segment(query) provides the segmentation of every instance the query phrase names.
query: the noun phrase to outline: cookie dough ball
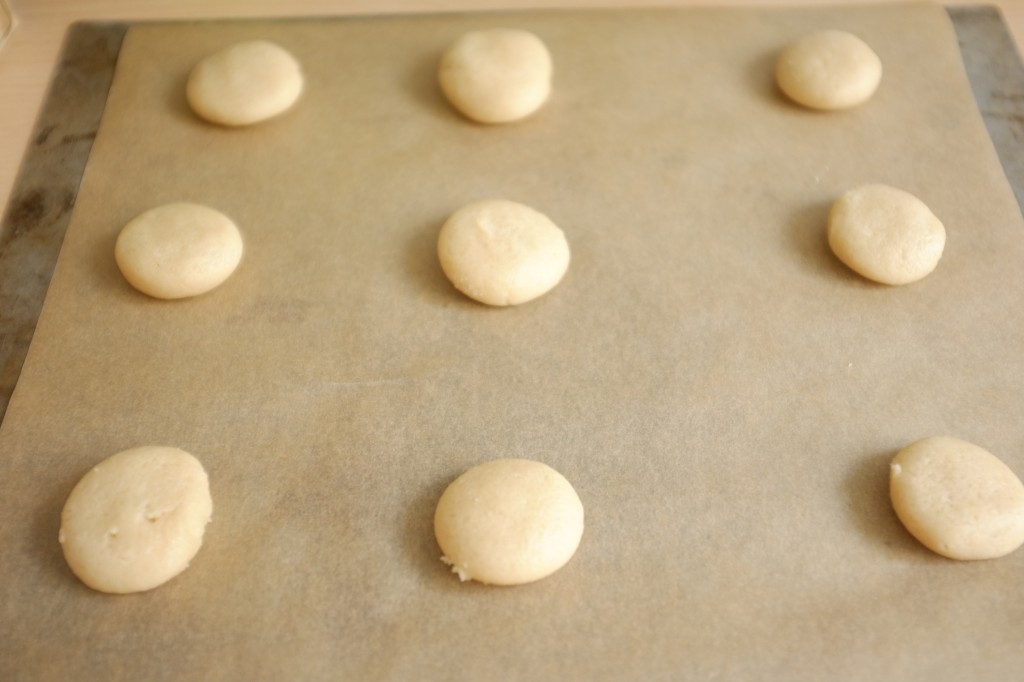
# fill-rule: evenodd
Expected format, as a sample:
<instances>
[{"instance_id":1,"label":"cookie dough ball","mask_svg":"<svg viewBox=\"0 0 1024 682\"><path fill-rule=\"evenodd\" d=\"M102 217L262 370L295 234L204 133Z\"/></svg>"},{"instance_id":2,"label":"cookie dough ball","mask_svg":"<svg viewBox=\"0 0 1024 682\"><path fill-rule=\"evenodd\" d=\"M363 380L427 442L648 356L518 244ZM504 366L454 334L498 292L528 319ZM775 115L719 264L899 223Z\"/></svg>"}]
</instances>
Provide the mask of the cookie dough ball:
<instances>
[{"instance_id":1,"label":"cookie dough ball","mask_svg":"<svg viewBox=\"0 0 1024 682\"><path fill-rule=\"evenodd\" d=\"M438 502L434 518L435 536L444 554L442 559L462 581L471 580L498 585L514 585L532 582L551 575L570 560L580 543L584 526L583 506L571 484L557 471L539 462L521 459L499 459L469 469L448 486Z\"/></svg>"},{"instance_id":2,"label":"cookie dough ball","mask_svg":"<svg viewBox=\"0 0 1024 682\"><path fill-rule=\"evenodd\" d=\"M293 106L302 92L304 80L299 62L287 51L274 43L263 40L254 40L234 44L205 58L194 67L188 78L186 92L188 102L197 115L211 122L229 126L242 126L257 123L281 114Z\"/></svg>"},{"instance_id":3,"label":"cookie dough ball","mask_svg":"<svg viewBox=\"0 0 1024 682\"><path fill-rule=\"evenodd\" d=\"M551 90L552 59L544 43L535 35L526 31L510 29L493 29L466 33L456 40L442 56L438 75L440 86L452 104L468 118L484 123L505 123L525 118L540 108L548 98Z\"/></svg>"},{"instance_id":4,"label":"cookie dough ball","mask_svg":"<svg viewBox=\"0 0 1024 682\"><path fill-rule=\"evenodd\" d=\"M929 549L946 557L965 560L994 558L1006 555L1024 544L1024 484L1004 463L987 451L973 444L951 437L931 437L911 444L896 455L891 465L890 492L893 506L900 520L910 533Z\"/></svg>"},{"instance_id":5,"label":"cookie dough ball","mask_svg":"<svg viewBox=\"0 0 1024 682\"><path fill-rule=\"evenodd\" d=\"M124 451L109 457L86 474L73 489L63 508L59 538L66 561L76 576L93 589L109 593L129 593L149 590L165 583L186 569L201 546L206 525L211 520L212 506L207 475L202 466L192 455L173 447L145 446Z\"/></svg>"},{"instance_id":6,"label":"cookie dough ball","mask_svg":"<svg viewBox=\"0 0 1024 682\"><path fill-rule=\"evenodd\" d=\"M869 99L877 89L882 75L882 62L873 50L859 38L849 33L836 30L825 30L809 34L797 40L784 49L776 64L776 80L783 92L796 102L810 108L825 110L845 109L859 105Z\"/></svg>"},{"instance_id":7,"label":"cookie dough ball","mask_svg":"<svg viewBox=\"0 0 1024 682\"><path fill-rule=\"evenodd\" d=\"M889 186L875 184L847 191L832 207L829 218L828 239L831 249L843 263L866 278L889 285L903 285L922 279L935 269L943 253L946 237L944 226L924 203L909 193Z\"/></svg>"},{"instance_id":8,"label":"cookie dough ball","mask_svg":"<svg viewBox=\"0 0 1024 682\"><path fill-rule=\"evenodd\" d=\"M201 205L186 203L173 203L149 210L129 222L121 231L115 245L115 259L123 275L133 287L153 297L164 299L178 299L202 294L222 284L236 269L241 259L243 248L241 234L233 222L220 212Z\"/></svg>"},{"instance_id":9,"label":"cookie dough ball","mask_svg":"<svg viewBox=\"0 0 1024 682\"><path fill-rule=\"evenodd\" d=\"M443 225L438 238L438 255L442 269L456 288L471 298L490 305L499 306L515 305L532 300L548 292L560 282L569 267L570 251L564 233L546 216L524 205L504 200L486 200L467 205L454 213Z\"/></svg>"}]
</instances>

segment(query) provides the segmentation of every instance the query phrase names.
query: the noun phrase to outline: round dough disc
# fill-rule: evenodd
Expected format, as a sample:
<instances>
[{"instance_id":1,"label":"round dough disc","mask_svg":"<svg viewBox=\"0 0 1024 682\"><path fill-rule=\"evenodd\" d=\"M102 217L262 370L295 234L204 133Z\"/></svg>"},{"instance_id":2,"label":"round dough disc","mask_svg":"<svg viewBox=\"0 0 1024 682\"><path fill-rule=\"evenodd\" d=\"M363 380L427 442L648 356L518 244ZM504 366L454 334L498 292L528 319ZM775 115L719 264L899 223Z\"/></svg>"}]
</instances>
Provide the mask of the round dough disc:
<instances>
[{"instance_id":1,"label":"round dough disc","mask_svg":"<svg viewBox=\"0 0 1024 682\"><path fill-rule=\"evenodd\" d=\"M302 92L304 80L299 62L287 51L274 43L263 40L252 40L231 45L201 60L190 73L186 89L187 100L195 113L208 121L229 126L242 126L257 123L281 114L293 106Z\"/></svg>"},{"instance_id":2,"label":"round dough disc","mask_svg":"<svg viewBox=\"0 0 1024 682\"><path fill-rule=\"evenodd\" d=\"M779 56L776 66L776 80L783 92L798 103L811 108L823 110L834 110L854 107L868 100L876 90L882 77L882 62L873 50L861 39L849 33L835 30L825 30L809 34L788 45Z\"/></svg>"},{"instance_id":3,"label":"round dough disc","mask_svg":"<svg viewBox=\"0 0 1024 682\"><path fill-rule=\"evenodd\" d=\"M236 269L241 259L243 247L240 231L228 217L208 207L187 203L173 203L149 210L129 222L121 231L115 245L115 259L123 275L136 289L156 298L175 299L202 294L222 284Z\"/></svg>"},{"instance_id":4,"label":"round dough disc","mask_svg":"<svg viewBox=\"0 0 1024 682\"><path fill-rule=\"evenodd\" d=\"M106 593L128 593L144 591L161 585L185 570L201 546L205 528L211 517L212 507L207 475L202 466L192 455L173 447L143 446L112 455L88 472L73 489L63 508L59 539L69 568L89 587Z\"/></svg>"},{"instance_id":5,"label":"round dough disc","mask_svg":"<svg viewBox=\"0 0 1024 682\"><path fill-rule=\"evenodd\" d=\"M913 536L934 552L950 558L963 560L996 558L1010 553L1024 543L1024 484L1001 460L979 446L951 437L931 437L911 444L896 455L891 464L890 491L893 506L902 523Z\"/></svg>"},{"instance_id":6,"label":"round dough disc","mask_svg":"<svg viewBox=\"0 0 1024 682\"><path fill-rule=\"evenodd\" d=\"M946 234L942 224L926 205L914 196L904 191L884 185L869 185L849 191L836 201L830 212L828 230L828 241L835 255L850 268L867 278L884 284L903 285L922 279L934 270L940 260L945 246Z\"/></svg>"},{"instance_id":7,"label":"round dough disc","mask_svg":"<svg viewBox=\"0 0 1024 682\"><path fill-rule=\"evenodd\" d=\"M442 558L463 581L470 580L499 585L515 585L536 581L552 574L566 564L574 554L581 540L584 526L583 506L571 484L553 468L539 462L520 459L498 459L471 468L449 485L438 502L434 522L436 538L444 554Z\"/></svg>"},{"instance_id":8,"label":"round dough disc","mask_svg":"<svg viewBox=\"0 0 1024 682\"><path fill-rule=\"evenodd\" d=\"M564 233L546 216L524 205L504 200L487 200L470 204L456 211L444 224L438 237L438 256L443 271L456 288L475 300L494 306L516 305L536 298L548 292L560 282L569 267L570 251Z\"/></svg>"},{"instance_id":9,"label":"round dough disc","mask_svg":"<svg viewBox=\"0 0 1024 682\"><path fill-rule=\"evenodd\" d=\"M468 118L484 123L506 123L524 118L538 110L549 97L553 70L551 56L543 42L535 35L527 31L511 29L492 29L466 33L456 40L442 56L438 74L440 86L452 104Z\"/></svg>"}]
</instances>

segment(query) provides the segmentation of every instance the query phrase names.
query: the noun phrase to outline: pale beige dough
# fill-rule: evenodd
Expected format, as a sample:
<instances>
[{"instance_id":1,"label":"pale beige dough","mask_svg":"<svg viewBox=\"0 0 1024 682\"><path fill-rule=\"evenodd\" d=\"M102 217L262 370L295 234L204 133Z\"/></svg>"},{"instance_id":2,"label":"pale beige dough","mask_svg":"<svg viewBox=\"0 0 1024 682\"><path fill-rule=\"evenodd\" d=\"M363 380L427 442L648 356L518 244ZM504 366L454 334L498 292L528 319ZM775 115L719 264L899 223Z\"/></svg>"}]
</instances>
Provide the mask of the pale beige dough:
<instances>
[{"instance_id":1,"label":"pale beige dough","mask_svg":"<svg viewBox=\"0 0 1024 682\"><path fill-rule=\"evenodd\" d=\"M484 123L505 123L525 118L540 108L550 96L553 67L550 53L540 38L530 32L514 29L491 29L466 33L457 39L442 56L438 74L440 86L452 104L468 118Z\"/></svg>"},{"instance_id":2,"label":"pale beige dough","mask_svg":"<svg viewBox=\"0 0 1024 682\"><path fill-rule=\"evenodd\" d=\"M828 239L831 249L843 263L866 278L889 285L903 285L922 279L935 269L944 251L946 234L944 226L925 204L909 193L886 185L874 184L847 191L832 207L829 218Z\"/></svg>"},{"instance_id":3,"label":"pale beige dough","mask_svg":"<svg viewBox=\"0 0 1024 682\"><path fill-rule=\"evenodd\" d=\"M185 570L201 546L206 525L211 520L212 506L207 474L197 458L177 448L157 446L142 446L112 455L85 474L71 492L63 508L59 538L67 564L79 579L94 590L110 593L128 593L144 591L160 586Z\"/></svg>"},{"instance_id":4,"label":"pale beige dough","mask_svg":"<svg viewBox=\"0 0 1024 682\"><path fill-rule=\"evenodd\" d=\"M241 126L253 124L278 116L292 107L299 98L303 90L304 80L300 64L289 52L274 43L263 40L253 40L233 44L201 60L192 70L187 81L186 94L188 102L195 113L206 120L226 126Z\"/></svg>"},{"instance_id":5,"label":"pale beige dough","mask_svg":"<svg viewBox=\"0 0 1024 682\"><path fill-rule=\"evenodd\" d=\"M853 107L863 103L875 93L882 76L882 63L874 51L861 39L847 32L835 30L823 30L806 35L787 46L779 56L776 66L776 80L783 92L798 103L811 108L823 110L835 110Z\"/></svg>"},{"instance_id":6,"label":"pale beige dough","mask_svg":"<svg viewBox=\"0 0 1024 682\"><path fill-rule=\"evenodd\" d=\"M989 452L968 442L950 437L931 437L913 443L898 453L891 463L890 492L893 506L902 523L913 536L934 552L953 559L989 559L1006 555L1024 544L1024 485L1011 469Z\"/></svg>"},{"instance_id":7,"label":"pale beige dough","mask_svg":"<svg viewBox=\"0 0 1024 682\"><path fill-rule=\"evenodd\" d=\"M121 231L115 245L115 259L123 275L136 289L156 298L173 299L195 296L207 292L223 283L237 268L243 253L242 237L236 225L222 213L202 205L186 203L172 203L149 210L129 222Z\"/></svg>"},{"instance_id":8,"label":"pale beige dough","mask_svg":"<svg viewBox=\"0 0 1024 682\"><path fill-rule=\"evenodd\" d=\"M583 506L572 485L559 473L543 463L522 459L498 459L470 468L447 487L438 503L434 517L435 535L443 554L442 558L463 581L472 580L494 585L514 585L528 583L547 577L565 565L577 551L585 527Z\"/></svg>"},{"instance_id":9,"label":"pale beige dough","mask_svg":"<svg viewBox=\"0 0 1024 682\"><path fill-rule=\"evenodd\" d=\"M569 266L570 252L564 233L546 216L524 205L504 200L486 200L470 204L456 211L442 226L438 240L438 256L443 271L456 288L475 300L494 306L516 305L532 300L548 292L562 280Z\"/></svg>"}]
</instances>

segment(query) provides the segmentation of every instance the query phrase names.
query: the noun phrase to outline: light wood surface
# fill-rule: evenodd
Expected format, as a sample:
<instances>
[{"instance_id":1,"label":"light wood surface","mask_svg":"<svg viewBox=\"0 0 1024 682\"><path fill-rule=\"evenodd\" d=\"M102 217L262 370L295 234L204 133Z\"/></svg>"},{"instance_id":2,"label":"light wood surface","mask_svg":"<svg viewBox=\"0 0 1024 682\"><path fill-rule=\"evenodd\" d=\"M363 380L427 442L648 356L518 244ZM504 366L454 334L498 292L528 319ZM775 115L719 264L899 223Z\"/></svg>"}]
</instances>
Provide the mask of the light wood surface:
<instances>
[{"instance_id":1,"label":"light wood surface","mask_svg":"<svg viewBox=\"0 0 1024 682\"><path fill-rule=\"evenodd\" d=\"M84 20L137 20L230 17L325 16L355 14L512 9L531 7L584 7L641 5L645 6L754 5L806 5L851 4L851 0L754 0L719 2L712 0L644 0L632 3L627 0L432 0L74 0L0 0L9 6L14 17L13 29L0 49L0 207L5 207L40 106L44 98L66 30L72 22ZM1019 48L1024 44L1024 0L956 0L949 5L991 5L1000 8ZM869 0L866 4L887 0ZM4 27L0 22L0 36Z\"/></svg>"}]
</instances>

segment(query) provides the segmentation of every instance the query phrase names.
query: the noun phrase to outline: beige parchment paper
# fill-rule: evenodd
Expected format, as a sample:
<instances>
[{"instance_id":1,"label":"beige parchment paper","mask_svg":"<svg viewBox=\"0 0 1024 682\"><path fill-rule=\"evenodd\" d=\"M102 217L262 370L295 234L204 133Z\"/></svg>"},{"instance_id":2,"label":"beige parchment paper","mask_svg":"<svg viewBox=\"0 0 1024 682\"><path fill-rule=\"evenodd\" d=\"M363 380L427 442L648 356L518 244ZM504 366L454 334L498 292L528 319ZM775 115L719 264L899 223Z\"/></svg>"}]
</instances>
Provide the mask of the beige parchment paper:
<instances>
[{"instance_id":1,"label":"beige parchment paper","mask_svg":"<svg viewBox=\"0 0 1024 682\"><path fill-rule=\"evenodd\" d=\"M1024 274L1024 225L972 100L948 17L938 5L900 5L822 9L604 10L260 22L138 24L127 35L107 108L28 361L0 434L0 678L17 680L313 680L1002 680L1018 678L1024 662L1024 551L996 561L960 564L929 553L904 531L888 505L888 461L904 444L945 433L983 445L1024 476ZM117 598L89 591L66 569L57 540L60 509L73 484L101 458L146 442L194 452L209 471L215 508L204 546L187 572L151 593ZM465 468L495 457L539 458L568 476L584 501L588 525L577 556L551 579L514 589L460 583L441 562L432 534L433 506L444 487ZM463 298L443 278L433 249L440 224L459 205L490 196L521 201L547 214L566 231L574 256L567 278L548 296L516 309L491 309ZM247 241L242 267L222 288L197 299L164 303L135 292L121 277L111 255L117 232L133 216L161 203L184 200L207 204L235 218ZM946 224L949 246L936 272L918 284L895 289L863 281L831 256L824 237L828 206L844 190L866 182L887 182L920 196ZM550 46L556 67L554 97L538 115L520 124L491 128L470 123L448 107L433 80L439 52L465 29L511 25L535 31ZM268 124L232 131L192 116L182 94L187 72L201 57L248 37L276 40L302 62L308 84L298 108ZM884 62L885 78L874 100L853 111L825 115L789 104L772 85L773 59L788 40L824 26L852 31L870 43Z\"/></svg>"}]
</instances>

